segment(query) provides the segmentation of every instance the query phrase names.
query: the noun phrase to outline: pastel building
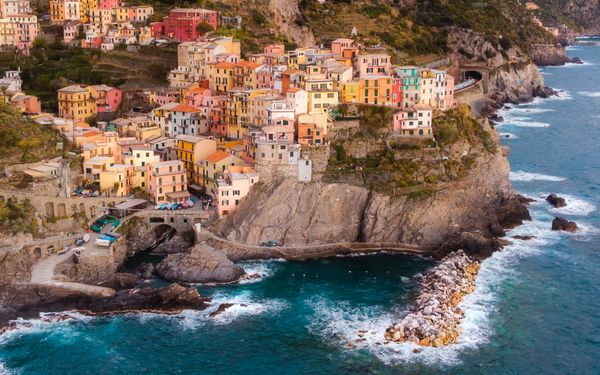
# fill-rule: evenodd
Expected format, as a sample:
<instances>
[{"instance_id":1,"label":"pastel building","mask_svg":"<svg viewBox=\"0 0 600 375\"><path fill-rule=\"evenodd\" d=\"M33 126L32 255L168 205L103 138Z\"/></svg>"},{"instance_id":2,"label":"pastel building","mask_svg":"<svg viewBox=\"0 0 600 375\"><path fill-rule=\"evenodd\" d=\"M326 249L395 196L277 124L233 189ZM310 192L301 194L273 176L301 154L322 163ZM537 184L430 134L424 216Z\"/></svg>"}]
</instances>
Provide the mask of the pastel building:
<instances>
[{"instance_id":1,"label":"pastel building","mask_svg":"<svg viewBox=\"0 0 600 375\"><path fill-rule=\"evenodd\" d=\"M188 200L190 195L187 189L187 179L183 162L176 160L164 161L146 165L147 185L147 190L150 196L150 200L157 204L168 202L182 202Z\"/></svg>"},{"instance_id":2,"label":"pastel building","mask_svg":"<svg viewBox=\"0 0 600 375\"><path fill-rule=\"evenodd\" d=\"M187 174L189 184L200 184L201 175L196 174L195 164L206 159L217 151L217 142L213 137L209 137L185 135L179 135L176 137L177 143L176 147L178 159L182 161Z\"/></svg>"},{"instance_id":3,"label":"pastel building","mask_svg":"<svg viewBox=\"0 0 600 375\"><path fill-rule=\"evenodd\" d=\"M215 31L219 25L219 16L218 12L210 10L193 8L176 8L171 10L167 16L163 18L161 34L180 42L192 41L196 40L204 34L198 26L201 24L206 24Z\"/></svg>"},{"instance_id":4,"label":"pastel building","mask_svg":"<svg viewBox=\"0 0 600 375\"><path fill-rule=\"evenodd\" d=\"M247 196L254 184L259 181L259 174L255 171L253 167L247 166L229 166L216 181L215 199L217 203L218 216L222 217L231 213L235 210L245 196Z\"/></svg>"},{"instance_id":5,"label":"pastel building","mask_svg":"<svg viewBox=\"0 0 600 375\"><path fill-rule=\"evenodd\" d=\"M201 176L201 180L197 183L204 188L206 193L209 193L215 191L216 182L221 172L222 174L228 167L235 166L244 165L244 160L225 151L220 150L208 156L206 159L200 161L195 164L196 170L196 175Z\"/></svg>"},{"instance_id":6,"label":"pastel building","mask_svg":"<svg viewBox=\"0 0 600 375\"><path fill-rule=\"evenodd\" d=\"M83 121L97 114L96 93L95 89L91 86L73 85L58 90L58 100L59 116L64 118L71 119L78 121Z\"/></svg>"},{"instance_id":7,"label":"pastel building","mask_svg":"<svg viewBox=\"0 0 600 375\"><path fill-rule=\"evenodd\" d=\"M393 131L401 136L408 137L433 138L432 123L432 111L429 106L419 105L415 105L415 106L403 109L395 113L393 119Z\"/></svg>"}]
</instances>

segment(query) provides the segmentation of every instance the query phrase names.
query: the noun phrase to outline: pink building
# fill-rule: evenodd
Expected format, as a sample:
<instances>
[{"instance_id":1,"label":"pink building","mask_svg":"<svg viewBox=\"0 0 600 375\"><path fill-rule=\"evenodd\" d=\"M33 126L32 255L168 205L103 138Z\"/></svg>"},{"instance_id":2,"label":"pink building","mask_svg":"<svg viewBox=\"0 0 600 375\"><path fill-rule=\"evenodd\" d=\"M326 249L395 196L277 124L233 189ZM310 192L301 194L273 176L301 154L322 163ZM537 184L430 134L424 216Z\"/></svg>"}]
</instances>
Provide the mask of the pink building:
<instances>
[{"instance_id":1,"label":"pink building","mask_svg":"<svg viewBox=\"0 0 600 375\"><path fill-rule=\"evenodd\" d=\"M405 108L395 113L393 119L393 131L401 136L408 137L433 138L432 119L432 112L431 107L422 105L416 105L413 107Z\"/></svg>"},{"instance_id":2,"label":"pink building","mask_svg":"<svg viewBox=\"0 0 600 375\"><path fill-rule=\"evenodd\" d=\"M200 87L196 87L189 90L187 90L183 99L183 104L194 106L199 108L202 107L205 99L206 98L211 96L211 90L207 88Z\"/></svg>"},{"instance_id":3,"label":"pink building","mask_svg":"<svg viewBox=\"0 0 600 375\"><path fill-rule=\"evenodd\" d=\"M260 67L257 73L257 79L256 83L258 89L272 89L274 82L274 72L273 67L268 65L263 65L265 66Z\"/></svg>"},{"instance_id":4,"label":"pink building","mask_svg":"<svg viewBox=\"0 0 600 375\"><path fill-rule=\"evenodd\" d=\"M220 217L227 215L233 212L240 203L242 199L249 193L251 188L259 179L259 174L255 171L253 167L247 166L229 166L225 172L223 172L222 177L217 179L216 186L216 195L217 209Z\"/></svg>"},{"instance_id":5,"label":"pink building","mask_svg":"<svg viewBox=\"0 0 600 375\"><path fill-rule=\"evenodd\" d=\"M188 200L190 196L187 190L187 181L186 172L182 161L177 160L148 164L146 167L147 182L146 186L151 200L156 204L168 202L182 202Z\"/></svg>"},{"instance_id":6,"label":"pink building","mask_svg":"<svg viewBox=\"0 0 600 375\"><path fill-rule=\"evenodd\" d=\"M343 51L346 49L354 48L354 40L345 38L340 38L333 41L332 40L331 46L331 50L333 54L337 57L341 57L343 55Z\"/></svg>"},{"instance_id":7,"label":"pink building","mask_svg":"<svg viewBox=\"0 0 600 375\"><path fill-rule=\"evenodd\" d=\"M27 95L19 93L15 95L11 98L11 103L20 109L23 113L34 114L41 113L41 105L39 100L36 96Z\"/></svg>"},{"instance_id":8,"label":"pink building","mask_svg":"<svg viewBox=\"0 0 600 375\"><path fill-rule=\"evenodd\" d=\"M96 85L92 87L96 90L97 94L96 99L98 112L116 112L121 104L122 98L122 93L120 89L112 87L105 85Z\"/></svg>"},{"instance_id":9,"label":"pink building","mask_svg":"<svg viewBox=\"0 0 600 375\"><path fill-rule=\"evenodd\" d=\"M283 44L274 44L276 45L271 45L267 46L263 49L264 54L273 55L283 55L285 52L285 45Z\"/></svg>"},{"instance_id":10,"label":"pink building","mask_svg":"<svg viewBox=\"0 0 600 375\"><path fill-rule=\"evenodd\" d=\"M215 31L219 25L219 16L218 12L204 9L186 8L175 8L170 11L169 15L163 18L161 34L165 36L181 42L194 41L205 33L197 28L202 23L209 25ZM157 24L156 28L160 27ZM154 32L154 24L153 29Z\"/></svg>"},{"instance_id":11,"label":"pink building","mask_svg":"<svg viewBox=\"0 0 600 375\"><path fill-rule=\"evenodd\" d=\"M98 9L108 9L108 10L116 8L120 6L120 0L98 0Z\"/></svg>"}]
</instances>

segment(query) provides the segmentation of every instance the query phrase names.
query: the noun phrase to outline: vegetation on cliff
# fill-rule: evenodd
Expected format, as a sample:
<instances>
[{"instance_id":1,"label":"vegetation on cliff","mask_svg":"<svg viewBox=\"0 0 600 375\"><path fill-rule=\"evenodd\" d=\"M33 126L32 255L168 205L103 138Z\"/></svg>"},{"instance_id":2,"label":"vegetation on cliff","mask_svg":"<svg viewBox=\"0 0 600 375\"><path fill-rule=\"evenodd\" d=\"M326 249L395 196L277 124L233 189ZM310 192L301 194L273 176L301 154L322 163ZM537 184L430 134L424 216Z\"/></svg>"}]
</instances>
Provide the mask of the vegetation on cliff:
<instances>
[{"instance_id":1,"label":"vegetation on cliff","mask_svg":"<svg viewBox=\"0 0 600 375\"><path fill-rule=\"evenodd\" d=\"M486 151L493 153L497 151L497 144L491 136L489 132L482 127L481 122L471 116L469 106L463 104L440 114L434 118L433 123L434 134L437 142L442 147L454 144L460 141L465 141L473 145L477 145L481 144Z\"/></svg>"},{"instance_id":2,"label":"vegetation on cliff","mask_svg":"<svg viewBox=\"0 0 600 375\"><path fill-rule=\"evenodd\" d=\"M18 203L11 200L6 201L0 201L0 234L5 235L14 235L20 233L28 233L34 235L38 234L38 224L35 218L35 209L28 200Z\"/></svg>"},{"instance_id":3,"label":"vegetation on cliff","mask_svg":"<svg viewBox=\"0 0 600 375\"><path fill-rule=\"evenodd\" d=\"M5 162L32 162L56 156L61 153L56 150L56 144L62 139L56 130L36 123L21 115L17 108L8 104L0 103L0 163Z\"/></svg>"}]
</instances>

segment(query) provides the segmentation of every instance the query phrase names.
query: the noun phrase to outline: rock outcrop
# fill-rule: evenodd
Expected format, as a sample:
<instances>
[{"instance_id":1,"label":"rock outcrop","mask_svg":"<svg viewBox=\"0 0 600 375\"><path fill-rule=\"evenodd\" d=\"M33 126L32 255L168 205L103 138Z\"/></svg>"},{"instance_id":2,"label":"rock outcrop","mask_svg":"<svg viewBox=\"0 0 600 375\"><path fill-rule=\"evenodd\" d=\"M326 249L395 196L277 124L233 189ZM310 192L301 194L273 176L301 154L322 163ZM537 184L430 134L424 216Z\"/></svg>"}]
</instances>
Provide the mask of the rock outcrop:
<instances>
[{"instance_id":1,"label":"rock outcrop","mask_svg":"<svg viewBox=\"0 0 600 375\"><path fill-rule=\"evenodd\" d=\"M529 55L534 63L539 66L560 66L570 61L568 57L565 49L562 45L558 44L555 45L551 44L533 44L528 51Z\"/></svg>"},{"instance_id":2,"label":"rock outcrop","mask_svg":"<svg viewBox=\"0 0 600 375\"><path fill-rule=\"evenodd\" d=\"M239 281L246 273L242 268L234 264L223 252L216 250L204 242L191 248L189 252L169 255L156 267L157 272L164 280L188 283L229 283Z\"/></svg>"},{"instance_id":3,"label":"rock outcrop","mask_svg":"<svg viewBox=\"0 0 600 375\"><path fill-rule=\"evenodd\" d=\"M406 342L413 342L422 346L442 347L455 342L461 332L460 323L464 313L458 306L464 296L472 292L475 287L475 279L479 269L479 263L471 259L460 250L447 256L442 262L426 273L421 284L422 289L412 306L409 313L399 322L393 326L388 328L384 336L386 340L399 343Z\"/></svg>"},{"instance_id":4,"label":"rock outcrop","mask_svg":"<svg viewBox=\"0 0 600 375\"><path fill-rule=\"evenodd\" d=\"M308 184L288 179L267 185L260 183L254 186L250 194L234 212L218 222L214 228L215 233L234 241L256 245L271 240L288 246L345 242L400 243L427 246L439 246L449 239L463 232L477 232L489 240L499 234L498 225L509 228L531 219L527 209L519 197L513 194L508 177L509 167L506 158L499 152L481 154L463 181L450 183L442 189L420 198L408 195L392 196L377 192L357 184L313 182ZM458 248L446 247L447 252ZM490 247L498 246L490 242Z\"/></svg>"},{"instance_id":5,"label":"rock outcrop","mask_svg":"<svg viewBox=\"0 0 600 375\"><path fill-rule=\"evenodd\" d=\"M570 221L564 218L560 217L555 217L552 222L552 230L557 231L561 231L574 232L578 230L578 226L577 225L574 221Z\"/></svg>"},{"instance_id":6,"label":"rock outcrop","mask_svg":"<svg viewBox=\"0 0 600 375\"><path fill-rule=\"evenodd\" d=\"M560 197L553 193L546 197L546 201L556 208L566 207L567 206L566 201L564 198Z\"/></svg>"},{"instance_id":7,"label":"rock outcrop","mask_svg":"<svg viewBox=\"0 0 600 375\"><path fill-rule=\"evenodd\" d=\"M103 315L136 312L174 313L186 309L203 309L208 307L209 298L201 297L196 288L172 284L168 287L158 288L125 289L117 292L113 297L98 298L62 288L44 285L14 284L0 285L0 327L5 326L12 320L19 318L37 318L40 312L55 312L71 310L76 310L91 315Z\"/></svg>"}]
</instances>

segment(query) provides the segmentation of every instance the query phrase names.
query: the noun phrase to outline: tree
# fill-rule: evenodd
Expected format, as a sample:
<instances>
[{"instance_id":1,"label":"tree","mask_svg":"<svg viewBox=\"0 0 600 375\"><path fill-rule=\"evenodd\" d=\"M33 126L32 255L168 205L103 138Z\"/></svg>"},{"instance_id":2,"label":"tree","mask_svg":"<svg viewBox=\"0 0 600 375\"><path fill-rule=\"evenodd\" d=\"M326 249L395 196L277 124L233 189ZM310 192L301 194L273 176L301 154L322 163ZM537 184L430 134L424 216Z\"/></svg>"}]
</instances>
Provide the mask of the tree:
<instances>
[{"instance_id":1,"label":"tree","mask_svg":"<svg viewBox=\"0 0 600 375\"><path fill-rule=\"evenodd\" d=\"M201 22L203 23L198 24L196 28L196 30L197 32L202 34L203 35L209 32L213 31L213 30L212 26L207 23Z\"/></svg>"}]
</instances>

